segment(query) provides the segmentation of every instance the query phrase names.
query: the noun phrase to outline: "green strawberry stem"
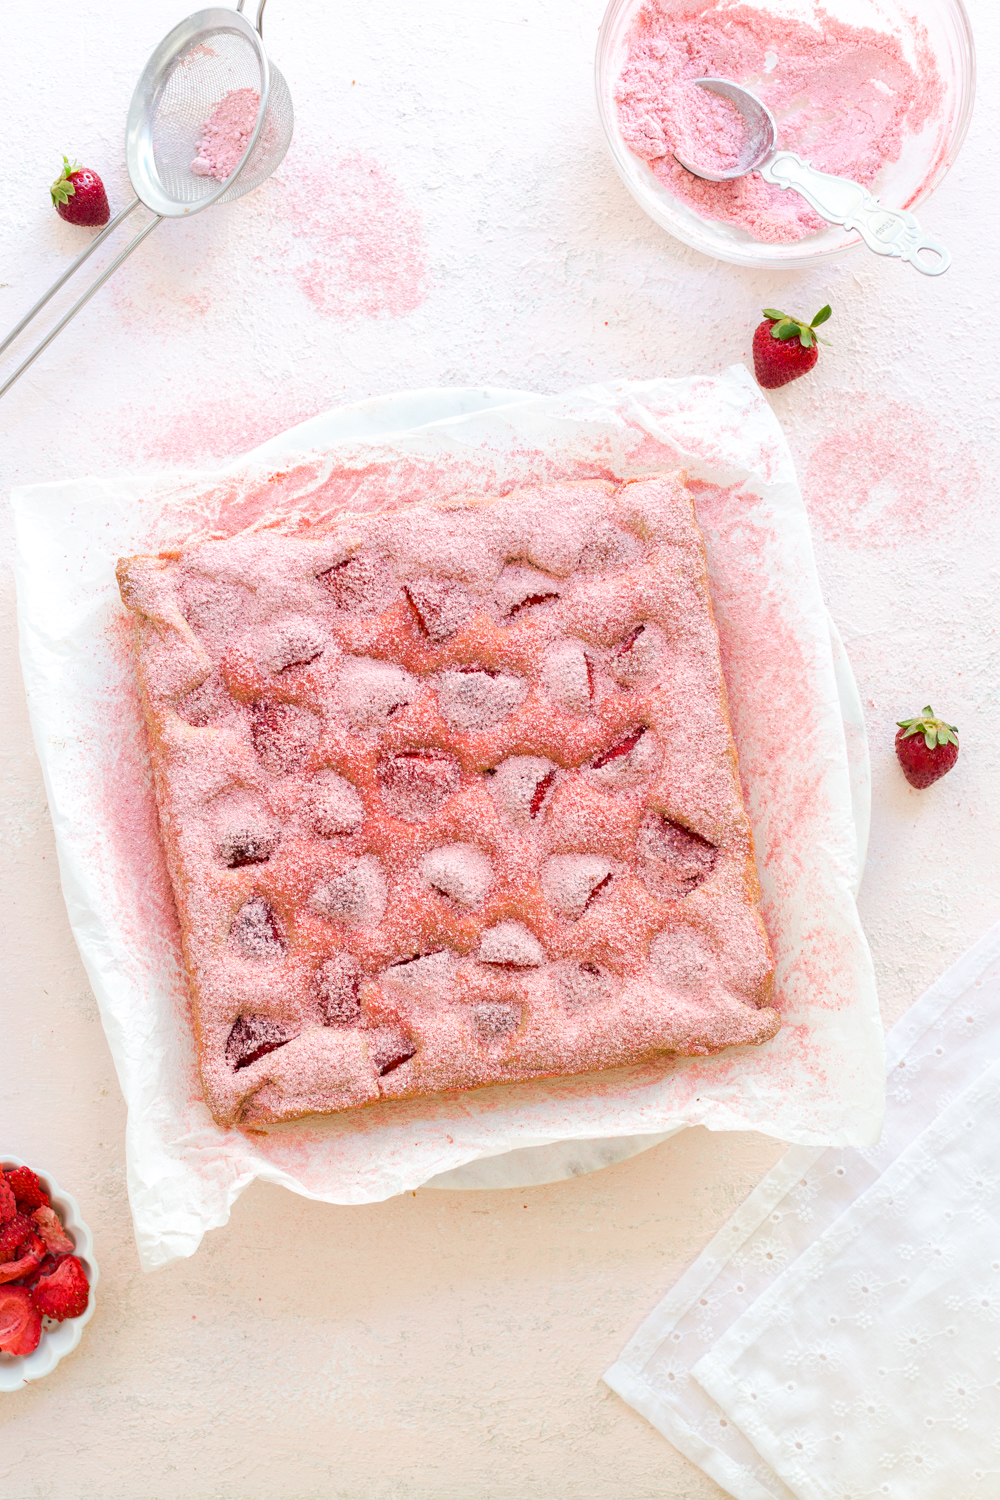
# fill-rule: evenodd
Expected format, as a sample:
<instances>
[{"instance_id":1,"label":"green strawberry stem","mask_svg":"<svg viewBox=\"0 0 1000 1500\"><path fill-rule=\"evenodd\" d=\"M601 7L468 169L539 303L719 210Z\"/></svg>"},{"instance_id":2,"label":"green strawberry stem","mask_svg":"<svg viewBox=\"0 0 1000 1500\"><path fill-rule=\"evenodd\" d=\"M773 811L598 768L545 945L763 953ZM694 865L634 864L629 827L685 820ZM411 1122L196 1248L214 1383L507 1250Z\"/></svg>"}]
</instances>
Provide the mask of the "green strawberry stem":
<instances>
[{"instance_id":1,"label":"green strawberry stem","mask_svg":"<svg viewBox=\"0 0 1000 1500\"><path fill-rule=\"evenodd\" d=\"M52 185L50 191L53 203L57 205L66 203L70 197L75 196L76 188L71 179L72 173L81 169L78 163L71 164L68 158L64 154L63 159L64 166L61 175Z\"/></svg>"},{"instance_id":2,"label":"green strawberry stem","mask_svg":"<svg viewBox=\"0 0 1000 1500\"><path fill-rule=\"evenodd\" d=\"M932 706L926 705L919 716L905 721L897 721L897 726L905 731L903 739L922 734L928 751L949 744L958 745L958 732L956 726L950 725L934 716Z\"/></svg>"},{"instance_id":3,"label":"green strawberry stem","mask_svg":"<svg viewBox=\"0 0 1000 1500\"><path fill-rule=\"evenodd\" d=\"M832 308L827 304L816 314L811 323L804 323L779 310L771 308L762 310L764 317L773 321L774 325L771 330L771 336L779 341L787 341L797 337L802 348L809 349L817 342L829 345L829 341L820 338L813 331L832 316Z\"/></svg>"}]
</instances>

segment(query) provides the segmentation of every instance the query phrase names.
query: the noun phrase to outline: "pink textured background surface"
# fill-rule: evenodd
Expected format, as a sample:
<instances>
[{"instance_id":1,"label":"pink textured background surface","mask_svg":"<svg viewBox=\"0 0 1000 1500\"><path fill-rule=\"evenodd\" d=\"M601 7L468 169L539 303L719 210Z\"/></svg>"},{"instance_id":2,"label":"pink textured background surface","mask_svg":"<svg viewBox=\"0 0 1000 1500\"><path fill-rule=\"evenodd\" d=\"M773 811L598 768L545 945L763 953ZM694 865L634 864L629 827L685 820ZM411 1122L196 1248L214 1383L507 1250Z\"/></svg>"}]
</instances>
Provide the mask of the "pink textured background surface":
<instances>
[{"instance_id":1,"label":"pink textured background surface","mask_svg":"<svg viewBox=\"0 0 1000 1500\"><path fill-rule=\"evenodd\" d=\"M478 382L554 392L612 373L640 377L718 370L746 355L761 306L835 307L830 349L811 379L775 394L814 518L821 573L868 710L876 795L872 843L861 904L890 1020L1000 911L997 715L997 355L990 331L998 176L996 103L984 92L960 161L920 215L926 230L950 241L956 265L937 282L859 252L820 271L751 274L700 257L647 222L619 182L603 145L592 97L591 62L602 5L562 0L426 0L419 8L270 0L268 42L293 91L299 135L280 177L251 198L158 233L0 407L2 484L227 457L323 407L407 387ZM79 1350L42 1384L0 1402L1 1500L313 1500L717 1500L720 1492L598 1381L639 1320L776 1158L763 1138L691 1132L605 1173L525 1194L421 1194L374 1207L334 1210L256 1185L196 1257L152 1278L139 1275L124 1193L121 1101L98 1019L67 926L17 667L12 591L5 571L0 710L4 1056L0 1100L3 1146L50 1169L80 1200L102 1262L101 1304ZM53 215L46 193L64 149L103 172L115 205L125 197L120 145L129 95L150 49L184 12L174 2L56 4L5 16L8 51L26 62L8 75L0 325L9 326L72 254L80 235ZM929 700L963 730L959 768L929 793L911 793L894 768L891 722ZM1000 18L986 0L970 0L985 77L1000 65ZM309 197L317 175L330 195Z\"/></svg>"}]
</instances>

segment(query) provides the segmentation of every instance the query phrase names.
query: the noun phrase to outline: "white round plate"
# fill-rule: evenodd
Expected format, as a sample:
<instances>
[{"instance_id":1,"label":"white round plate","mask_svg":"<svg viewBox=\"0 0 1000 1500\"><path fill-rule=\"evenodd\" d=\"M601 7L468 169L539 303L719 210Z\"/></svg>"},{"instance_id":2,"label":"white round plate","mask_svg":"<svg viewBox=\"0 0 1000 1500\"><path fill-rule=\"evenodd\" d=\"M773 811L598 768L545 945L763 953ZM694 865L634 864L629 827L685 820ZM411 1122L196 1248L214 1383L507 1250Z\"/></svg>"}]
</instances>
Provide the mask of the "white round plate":
<instances>
[{"instance_id":1,"label":"white round plate","mask_svg":"<svg viewBox=\"0 0 1000 1500\"><path fill-rule=\"evenodd\" d=\"M63 1357L78 1346L85 1326L95 1311L95 1290L99 1277L99 1269L93 1254L93 1238L90 1230L83 1220L76 1199L62 1190L49 1173L34 1168L75 1247L75 1253L82 1263L90 1285L90 1295L87 1307L80 1316L59 1323L43 1318L43 1330L38 1348L29 1356L12 1356L0 1353L0 1392L20 1390L27 1382L39 1379L51 1372ZM0 1166L4 1170L29 1165L16 1156L1 1155Z\"/></svg>"},{"instance_id":2,"label":"white round plate","mask_svg":"<svg viewBox=\"0 0 1000 1500\"><path fill-rule=\"evenodd\" d=\"M532 400L538 394L502 388L477 387L473 388L430 388L380 397L330 410L289 429L243 457L282 458L315 446L380 437L477 411ZM665 1132L618 1137L560 1141L526 1147L473 1161L429 1179L423 1187L453 1190L484 1190L533 1187L585 1174L630 1158L664 1141L684 1127L675 1127ZM865 723L860 697L847 654L832 618L829 623L837 685L844 720L851 784L852 806L858 841L857 892L864 866L870 822L871 782Z\"/></svg>"}]
</instances>

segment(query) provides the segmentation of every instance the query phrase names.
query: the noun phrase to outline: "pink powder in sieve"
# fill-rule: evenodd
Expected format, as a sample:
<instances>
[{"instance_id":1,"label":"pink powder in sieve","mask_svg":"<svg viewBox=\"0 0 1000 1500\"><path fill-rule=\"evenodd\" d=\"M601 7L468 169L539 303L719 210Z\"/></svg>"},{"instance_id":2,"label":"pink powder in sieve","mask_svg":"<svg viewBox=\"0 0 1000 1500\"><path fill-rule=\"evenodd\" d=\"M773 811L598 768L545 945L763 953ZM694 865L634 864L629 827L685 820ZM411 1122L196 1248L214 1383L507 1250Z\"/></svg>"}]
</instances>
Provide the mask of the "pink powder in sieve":
<instances>
[{"instance_id":1,"label":"pink powder in sieve","mask_svg":"<svg viewBox=\"0 0 1000 1500\"><path fill-rule=\"evenodd\" d=\"M246 148L255 126L260 103L259 95L250 88L231 90L221 99L203 125L197 156L192 162L190 170L195 175L205 177L210 176L221 182L226 180L236 168Z\"/></svg>"},{"instance_id":2,"label":"pink powder in sieve","mask_svg":"<svg viewBox=\"0 0 1000 1500\"><path fill-rule=\"evenodd\" d=\"M674 160L674 151L711 170L724 170L736 164L743 137L742 121L733 105L694 86L691 80L710 76L730 78L752 89L770 109L778 122L778 146L797 150L818 168L871 186L882 166L899 158L905 139L918 134L940 109L944 91L924 29L913 21L916 63L909 62L900 39L886 32L850 25L818 8L814 24L742 5L703 3L680 7L665 0L649 0L636 13L629 32L627 60L616 87L617 118L627 147L650 166L665 188L706 217L739 226L760 242L794 242L826 226L800 195L766 183L758 173L720 184L693 177Z\"/></svg>"}]
</instances>

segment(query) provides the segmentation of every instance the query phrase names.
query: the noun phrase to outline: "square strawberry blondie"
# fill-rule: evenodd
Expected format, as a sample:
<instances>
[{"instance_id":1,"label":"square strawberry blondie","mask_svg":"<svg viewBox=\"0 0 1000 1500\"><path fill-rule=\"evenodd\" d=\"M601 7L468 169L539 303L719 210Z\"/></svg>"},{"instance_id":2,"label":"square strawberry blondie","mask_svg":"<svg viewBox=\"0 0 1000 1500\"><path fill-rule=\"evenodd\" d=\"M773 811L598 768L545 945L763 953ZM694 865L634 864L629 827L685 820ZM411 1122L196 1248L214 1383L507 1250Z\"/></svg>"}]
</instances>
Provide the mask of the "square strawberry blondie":
<instances>
[{"instance_id":1,"label":"square strawberry blondie","mask_svg":"<svg viewBox=\"0 0 1000 1500\"><path fill-rule=\"evenodd\" d=\"M206 1101L219 1124L262 1124L429 1094L610 1068L768 1041L780 1025L770 1001L773 962L762 921L750 829L742 800L701 537L682 474L621 482L567 481L281 530L252 531L118 564L121 595L134 614L137 673L149 735L162 834L179 914Z\"/></svg>"}]
</instances>

